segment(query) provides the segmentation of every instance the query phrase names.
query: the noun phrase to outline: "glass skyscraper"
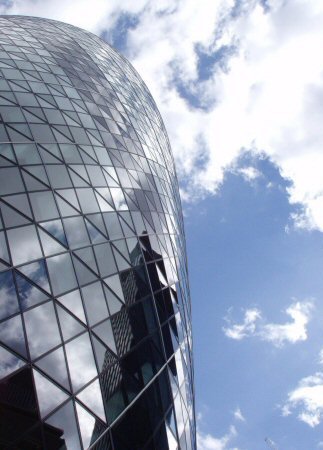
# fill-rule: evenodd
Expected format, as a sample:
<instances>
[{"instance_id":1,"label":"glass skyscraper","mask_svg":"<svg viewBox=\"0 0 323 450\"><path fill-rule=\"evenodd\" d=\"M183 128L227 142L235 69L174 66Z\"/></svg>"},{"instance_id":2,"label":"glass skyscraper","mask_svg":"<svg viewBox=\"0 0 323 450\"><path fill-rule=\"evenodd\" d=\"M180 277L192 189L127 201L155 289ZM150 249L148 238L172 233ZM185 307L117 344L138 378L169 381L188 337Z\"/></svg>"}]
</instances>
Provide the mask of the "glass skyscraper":
<instances>
[{"instance_id":1,"label":"glass skyscraper","mask_svg":"<svg viewBox=\"0 0 323 450\"><path fill-rule=\"evenodd\" d=\"M173 159L164 126L153 99L139 76L127 61L97 36L66 24L32 17L2 16L0 20L0 352L0 449L5 450L74 450L91 448L97 450L196 449L195 438L191 319L182 213Z\"/></svg>"}]
</instances>

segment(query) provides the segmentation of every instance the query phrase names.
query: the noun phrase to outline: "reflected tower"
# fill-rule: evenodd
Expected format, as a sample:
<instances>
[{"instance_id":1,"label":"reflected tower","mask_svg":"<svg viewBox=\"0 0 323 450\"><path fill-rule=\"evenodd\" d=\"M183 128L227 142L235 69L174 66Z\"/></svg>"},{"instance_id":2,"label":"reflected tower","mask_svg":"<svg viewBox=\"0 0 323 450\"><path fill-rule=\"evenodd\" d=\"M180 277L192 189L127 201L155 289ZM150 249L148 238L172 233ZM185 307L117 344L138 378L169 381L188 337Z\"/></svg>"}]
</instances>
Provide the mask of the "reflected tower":
<instances>
[{"instance_id":1,"label":"reflected tower","mask_svg":"<svg viewBox=\"0 0 323 450\"><path fill-rule=\"evenodd\" d=\"M80 449L113 450L192 450L196 449L195 436L191 317L182 214L173 159L165 129L153 99L139 76L127 61L98 37L72 26L49 20L17 16L1 16L0 21L0 370L0 448L20 450L76 450Z\"/></svg>"}]
</instances>

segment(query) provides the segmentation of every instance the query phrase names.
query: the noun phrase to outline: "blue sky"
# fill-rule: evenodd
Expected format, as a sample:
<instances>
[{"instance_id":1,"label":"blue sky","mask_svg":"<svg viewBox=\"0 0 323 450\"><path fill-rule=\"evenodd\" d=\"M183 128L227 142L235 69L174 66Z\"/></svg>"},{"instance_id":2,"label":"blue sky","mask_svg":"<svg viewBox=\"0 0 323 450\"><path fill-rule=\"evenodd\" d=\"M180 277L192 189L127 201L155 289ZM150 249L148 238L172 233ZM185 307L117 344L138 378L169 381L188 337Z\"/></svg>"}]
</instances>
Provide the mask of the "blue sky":
<instances>
[{"instance_id":1,"label":"blue sky","mask_svg":"<svg viewBox=\"0 0 323 450\"><path fill-rule=\"evenodd\" d=\"M323 4L315 0L135 0L7 0L0 2L0 13L38 15L68 22L98 34L128 57L146 82L156 101L166 124L176 161L184 208L193 307L196 401L198 424L198 450L258 450L270 448L263 439L269 437L278 450L313 450L323 448L322 426L323 418L323 176L323 107Z\"/></svg>"}]
</instances>

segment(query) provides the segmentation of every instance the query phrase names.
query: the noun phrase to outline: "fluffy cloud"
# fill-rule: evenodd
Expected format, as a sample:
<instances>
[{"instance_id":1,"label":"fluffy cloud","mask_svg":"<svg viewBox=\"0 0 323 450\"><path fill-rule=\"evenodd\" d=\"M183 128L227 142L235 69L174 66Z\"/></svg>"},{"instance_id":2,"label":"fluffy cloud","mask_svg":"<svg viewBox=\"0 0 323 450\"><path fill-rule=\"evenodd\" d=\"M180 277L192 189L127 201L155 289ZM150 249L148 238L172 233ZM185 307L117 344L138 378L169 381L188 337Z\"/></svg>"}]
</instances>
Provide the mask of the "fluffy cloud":
<instances>
[{"instance_id":1,"label":"fluffy cloud","mask_svg":"<svg viewBox=\"0 0 323 450\"><path fill-rule=\"evenodd\" d=\"M298 419L306 423L311 427L315 427L321 423L323 418L323 372L318 372L313 375L301 379L296 388L288 394L288 399L282 409L283 416L287 416L296 411Z\"/></svg>"},{"instance_id":2,"label":"fluffy cloud","mask_svg":"<svg viewBox=\"0 0 323 450\"><path fill-rule=\"evenodd\" d=\"M231 426L227 434L220 438L216 438L210 434L206 434L198 430L197 433L197 450L229 450L228 446L230 442L237 434L237 432L234 426ZM235 450L232 447L231 450Z\"/></svg>"},{"instance_id":3,"label":"fluffy cloud","mask_svg":"<svg viewBox=\"0 0 323 450\"><path fill-rule=\"evenodd\" d=\"M235 419L239 421L245 422L245 420L246 420L241 411L239 407L237 407L233 414Z\"/></svg>"},{"instance_id":4,"label":"fluffy cloud","mask_svg":"<svg viewBox=\"0 0 323 450\"><path fill-rule=\"evenodd\" d=\"M313 301L298 301L290 305L284 312L293 320L283 324L271 323L266 323L262 318L261 312L257 309L246 309L242 324L233 323L231 316L231 310L228 317L224 317L229 326L223 328L225 335L231 339L240 340L247 337L255 336L265 341L270 342L279 347L287 343L295 343L299 341L305 341L307 338L307 326L311 316L311 311L313 308Z\"/></svg>"},{"instance_id":5,"label":"fluffy cloud","mask_svg":"<svg viewBox=\"0 0 323 450\"><path fill-rule=\"evenodd\" d=\"M255 309L247 309L245 312L243 322L240 324L233 324L229 316L225 318L229 325L228 327L224 327L223 330L226 336L232 339L239 340L252 335L256 334L256 323L261 317L261 313L258 309L254 308Z\"/></svg>"}]
</instances>

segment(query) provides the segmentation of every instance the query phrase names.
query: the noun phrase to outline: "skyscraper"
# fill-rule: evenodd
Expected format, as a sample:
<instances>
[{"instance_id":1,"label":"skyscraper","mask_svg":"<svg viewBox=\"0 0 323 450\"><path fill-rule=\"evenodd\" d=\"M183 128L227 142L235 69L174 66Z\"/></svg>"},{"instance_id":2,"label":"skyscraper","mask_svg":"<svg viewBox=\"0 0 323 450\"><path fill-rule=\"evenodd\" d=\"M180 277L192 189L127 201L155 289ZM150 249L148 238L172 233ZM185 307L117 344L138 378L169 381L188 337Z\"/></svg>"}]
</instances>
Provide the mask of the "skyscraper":
<instances>
[{"instance_id":1,"label":"skyscraper","mask_svg":"<svg viewBox=\"0 0 323 450\"><path fill-rule=\"evenodd\" d=\"M0 332L0 449L60 449L169 450L195 448L191 318L182 214L173 159L164 126L153 99L139 76L127 61L97 36L66 24L32 17L2 16L0 22Z\"/></svg>"}]
</instances>

